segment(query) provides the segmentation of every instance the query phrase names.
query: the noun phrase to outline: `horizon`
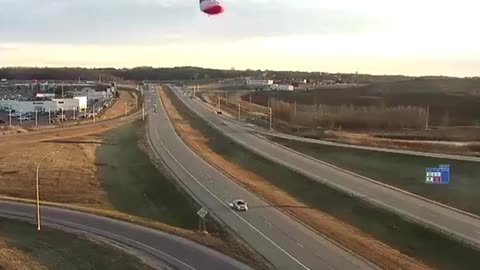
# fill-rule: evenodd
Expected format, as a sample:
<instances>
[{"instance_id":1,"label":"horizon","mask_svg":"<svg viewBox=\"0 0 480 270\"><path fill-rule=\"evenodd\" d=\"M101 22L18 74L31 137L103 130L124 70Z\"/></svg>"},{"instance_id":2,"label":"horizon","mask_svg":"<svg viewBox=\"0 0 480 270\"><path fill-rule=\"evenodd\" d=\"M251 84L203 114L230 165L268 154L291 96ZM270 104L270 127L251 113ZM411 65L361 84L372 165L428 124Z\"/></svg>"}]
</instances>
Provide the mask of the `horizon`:
<instances>
[{"instance_id":1,"label":"horizon","mask_svg":"<svg viewBox=\"0 0 480 270\"><path fill-rule=\"evenodd\" d=\"M206 66L219 69L228 69L233 66L238 69L302 70L308 72L330 70L340 73L385 74L403 74L407 76L440 76L471 77L480 75L480 38L473 34L480 23L480 18L475 13L480 4L465 0L438 2L427 0L418 3L413 0L393 4L378 0L366 0L361 3L353 0L340 0L333 3L303 0L293 2L285 0L222 0L226 13L209 17L199 11L198 1L188 0L143 0L139 1L121 0L91 0L60 2L53 0L0 0L0 35L5 38L0 42L0 58L5 66L42 66L63 67L82 66L87 67L106 66L131 68L137 66Z\"/></svg>"},{"instance_id":2,"label":"horizon","mask_svg":"<svg viewBox=\"0 0 480 270\"><path fill-rule=\"evenodd\" d=\"M241 72L250 71L273 72L287 72L324 73L333 75L334 74L347 74L352 75L357 72L347 72L325 71L318 71L292 70L270 69L263 69L253 68L239 69L235 68L234 70L230 69L233 67L227 68L216 68L187 65L184 66L144 66L122 67L111 67L106 66L102 67L72 66L0 66L0 70L3 69L77 69L100 70L114 69L117 70L127 69L130 70L138 68L166 69L183 68L191 68L206 69L228 71L234 71ZM457 78L462 79L473 79L480 78L480 76L454 76L439 74L412 75L404 74L384 74L366 73L358 72L358 75L381 76L400 76L410 78L433 77Z\"/></svg>"}]
</instances>

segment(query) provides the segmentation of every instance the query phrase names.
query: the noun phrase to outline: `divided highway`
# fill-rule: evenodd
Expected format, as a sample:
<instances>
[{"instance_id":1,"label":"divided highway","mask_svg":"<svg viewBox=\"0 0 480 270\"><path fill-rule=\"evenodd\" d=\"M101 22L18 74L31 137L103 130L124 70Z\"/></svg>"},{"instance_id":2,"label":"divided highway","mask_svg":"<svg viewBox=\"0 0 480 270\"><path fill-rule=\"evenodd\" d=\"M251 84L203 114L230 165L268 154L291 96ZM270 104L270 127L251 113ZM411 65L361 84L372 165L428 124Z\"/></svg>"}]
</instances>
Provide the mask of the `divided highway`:
<instances>
[{"instance_id":1,"label":"divided highway","mask_svg":"<svg viewBox=\"0 0 480 270\"><path fill-rule=\"evenodd\" d=\"M346 251L308 229L279 210L242 187L217 170L190 149L176 134L156 93L148 91L147 98L159 104L157 113L150 113L148 119L148 133L151 144L156 153L194 197L200 203L231 229L248 244L278 269L292 270L343 269L375 269L373 264ZM240 213L231 210L227 204L235 199L244 199L249 205L249 211Z\"/></svg>"},{"instance_id":2,"label":"divided highway","mask_svg":"<svg viewBox=\"0 0 480 270\"><path fill-rule=\"evenodd\" d=\"M199 100L189 98L181 94L181 89L174 86L169 85L175 94L193 111L227 136L248 149L262 156L303 174L316 181L321 182L359 197L377 205L391 210L472 245L480 247L480 219L473 215L420 198L364 179L333 167L275 144L254 134L244 125L227 117L219 116L206 107ZM226 126L221 123L226 122Z\"/></svg>"},{"instance_id":3,"label":"divided highway","mask_svg":"<svg viewBox=\"0 0 480 270\"><path fill-rule=\"evenodd\" d=\"M222 269L246 270L251 268L218 252L201 245L177 236L167 234L156 230L125 222L86 213L51 207L41 206L41 213L44 226L85 234L91 237L98 237L112 244L128 249L157 269L199 270ZM36 210L35 205L12 202L0 201L0 216L9 218L34 221L36 216Z\"/></svg>"}]
</instances>

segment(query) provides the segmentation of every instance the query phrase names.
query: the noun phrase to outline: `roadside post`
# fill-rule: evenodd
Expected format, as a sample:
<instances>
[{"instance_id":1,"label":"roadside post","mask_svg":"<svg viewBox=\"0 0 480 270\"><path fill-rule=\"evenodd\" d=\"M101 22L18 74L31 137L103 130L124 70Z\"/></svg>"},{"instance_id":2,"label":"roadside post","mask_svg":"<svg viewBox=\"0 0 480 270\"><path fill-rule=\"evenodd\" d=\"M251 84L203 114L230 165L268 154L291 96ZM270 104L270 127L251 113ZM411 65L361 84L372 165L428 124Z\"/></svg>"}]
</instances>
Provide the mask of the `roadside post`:
<instances>
[{"instance_id":1,"label":"roadside post","mask_svg":"<svg viewBox=\"0 0 480 270\"><path fill-rule=\"evenodd\" d=\"M272 110L270 106L269 109L269 130L272 131Z\"/></svg>"},{"instance_id":2,"label":"roadside post","mask_svg":"<svg viewBox=\"0 0 480 270\"><path fill-rule=\"evenodd\" d=\"M144 104L142 104L142 120L145 121L145 111Z\"/></svg>"},{"instance_id":3,"label":"roadside post","mask_svg":"<svg viewBox=\"0 0 480 270\"><path fill-rule=\"evenodd\" d=\"M242 104L238 103L238 120L241 120L241 105Z\"/></svg>"},{"instance_id":4,"label":"roadside post","mask_svg":"<svg viewBox=\"0 0 480 270\"><path fill-rule=\"evenodd\" d=\"M35 111L35 125L38 126L38 113L36 108Z\"/></svg>"},{"instance_id":5,"label":"roadside post","mask_svg":"<svg viewBox=\"0 0 480 270\"><path fill-rule=\"evenodd\" d=\"M197 211L197 215L199 216L199 231L201 231L207 233L208 233L207 230L206 225L205 218L208 214L209 213L206 209L202 207L201 209Z\"/></svg>"}]
</instances>

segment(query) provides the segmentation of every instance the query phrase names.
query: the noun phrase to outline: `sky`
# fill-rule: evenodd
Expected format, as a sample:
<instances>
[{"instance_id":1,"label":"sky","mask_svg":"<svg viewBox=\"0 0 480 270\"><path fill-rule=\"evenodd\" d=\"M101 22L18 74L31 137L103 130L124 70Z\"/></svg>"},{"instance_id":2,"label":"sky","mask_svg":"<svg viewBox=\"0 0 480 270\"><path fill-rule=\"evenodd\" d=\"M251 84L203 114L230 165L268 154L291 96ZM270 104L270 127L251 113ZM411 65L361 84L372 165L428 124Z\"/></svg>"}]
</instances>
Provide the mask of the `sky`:
<instances>
[{"instance_id":1,"label":"sky","mask_svg":"<svg viewBox=\"0 0 480 270\"><path fill-rule=\"evenodd\" d=\"M124 67L147 66L161 67L184 66L197 66L215 68L294 70L333 72L353 72L379 74L480 76L480 17L478 13L480 2L473 0L419 0L388 1L382 0L337 0L333 1L307 0L219 0L225 8L225 13L210 17L200 12L198 0L0 0L0 66L51 66Z\"/></svg>"}]
</instances>

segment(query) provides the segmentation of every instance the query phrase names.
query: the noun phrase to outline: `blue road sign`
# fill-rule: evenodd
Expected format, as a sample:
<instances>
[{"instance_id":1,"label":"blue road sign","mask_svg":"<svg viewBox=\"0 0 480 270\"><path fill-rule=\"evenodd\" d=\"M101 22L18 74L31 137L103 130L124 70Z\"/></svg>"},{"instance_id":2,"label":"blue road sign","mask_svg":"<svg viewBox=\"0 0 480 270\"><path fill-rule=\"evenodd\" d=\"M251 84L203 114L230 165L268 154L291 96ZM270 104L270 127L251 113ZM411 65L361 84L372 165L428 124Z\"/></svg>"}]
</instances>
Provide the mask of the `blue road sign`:
<instances>
[{"instance_id":1,"label":"blue road sign","mask_svg":"<svg viewBox=\"0 0 480 270\"><path fill-rule=\"evenodd\" d=\"M426 168L426 178L425 183L428 184L448 184L450 181L450 165L440 165L439 167L435 168Z\"/></svg>"}]
</instances>

